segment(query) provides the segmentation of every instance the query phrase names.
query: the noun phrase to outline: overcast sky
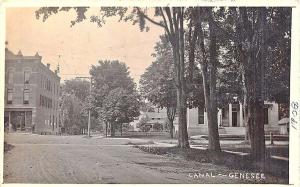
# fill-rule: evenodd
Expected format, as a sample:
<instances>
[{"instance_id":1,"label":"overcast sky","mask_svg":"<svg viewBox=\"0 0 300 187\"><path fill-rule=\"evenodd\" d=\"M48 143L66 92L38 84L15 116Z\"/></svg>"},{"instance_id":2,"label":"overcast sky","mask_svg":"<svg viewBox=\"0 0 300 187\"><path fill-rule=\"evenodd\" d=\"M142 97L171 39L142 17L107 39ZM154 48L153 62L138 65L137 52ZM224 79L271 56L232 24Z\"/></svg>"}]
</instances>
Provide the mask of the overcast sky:
<instances>
[{"instance_id":1,"label":"overcast sky","mask_svg":"<svg viewBox=\"0 0 300 187\"><path fill-rule=\"evenodd\" d=\"M146 32L140 32L138 25L133 25L130 23L119 22L115 19L110 19L102 28L98 28L96 24L86 21L78 24L71 28L69 22L75 18L75 12L60 12L59 14L51 16L45 23L41 20L37 20L34 13L37 8L6 8L6 19L7 23L6 34L6 39L8 42L8 47L12 52L17 53L20 49L24 55L33 55L37 52L43 57L41 61L45 64L50 63L52 71L60 62L60 70L62 81L76 77L76 74L81 75L88 75L89 69L92 64L97 64L98 60L119 60L126 63L130 69L131 75L137 83L140 75L144 72L145 68L149 66L154 59L151 56L154 50L154 45L159 39L159 35L163 34L163 29L154 25L150 25L150 31ZM92 9L88 12L92 13L97 11L97 9Z\"/></svg>"}]
</instances>

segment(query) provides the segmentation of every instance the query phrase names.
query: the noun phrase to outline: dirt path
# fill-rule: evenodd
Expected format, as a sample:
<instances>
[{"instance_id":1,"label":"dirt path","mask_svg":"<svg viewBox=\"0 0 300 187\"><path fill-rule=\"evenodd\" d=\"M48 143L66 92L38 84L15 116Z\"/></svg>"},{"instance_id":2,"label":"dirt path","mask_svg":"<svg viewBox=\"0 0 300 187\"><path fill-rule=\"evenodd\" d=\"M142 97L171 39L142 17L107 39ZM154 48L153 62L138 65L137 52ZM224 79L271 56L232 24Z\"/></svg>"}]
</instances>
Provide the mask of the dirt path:
<instances>
[{"instance_id":1,"label":"dirt path","mask_svg":"<svg viewBox=\"0 0 300 187\"><path fill-rule=\"evenodd\" d=\"M7 183L244 183L247 181L240 179L234 179L222 176L193 177L195 173L211 173L214 175L219 172L228 172L228 168L207 164L203 164L189 161L185 161L179 158L171 158L155 155L145 153L140 150L126 144L133 140L123 139L86 139L79 136L71 136L67 137L53 136L25 135L23 134L12 134L5 137L6 142L16 146L4 155L4 182Z\"/></svg>"}]
</instances>

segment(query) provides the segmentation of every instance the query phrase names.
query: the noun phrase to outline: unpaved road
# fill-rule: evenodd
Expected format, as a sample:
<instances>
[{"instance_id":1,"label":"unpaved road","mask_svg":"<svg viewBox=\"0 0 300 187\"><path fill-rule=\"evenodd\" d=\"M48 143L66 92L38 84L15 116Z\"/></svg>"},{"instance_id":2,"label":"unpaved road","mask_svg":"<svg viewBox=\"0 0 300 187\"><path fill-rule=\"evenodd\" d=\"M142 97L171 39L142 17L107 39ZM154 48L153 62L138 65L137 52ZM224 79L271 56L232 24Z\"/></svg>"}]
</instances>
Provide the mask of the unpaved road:
<instances>
[{"instance_id":1,"label":"unpaved road","mask_svg":"<svg viewBox=\"0 0 300 187\"><path fill-rule=\"evenodd\" d=\"M95 137L88 139L81 136L45 136L30 134L5 134L5 141L14 146L9 152L4 155L4 183L244 183L247 181L240 179L234 179L222 176L194 178L191 177L191 173L207 172L215 174L225 172L233 172L224 167L182 160L181 158L175 158L156 155L145 153L131 145L127 145L128 142L135 143L146 143L146 140L130 139L107 139L99 137Z\"/></svg>"}]
</instances>

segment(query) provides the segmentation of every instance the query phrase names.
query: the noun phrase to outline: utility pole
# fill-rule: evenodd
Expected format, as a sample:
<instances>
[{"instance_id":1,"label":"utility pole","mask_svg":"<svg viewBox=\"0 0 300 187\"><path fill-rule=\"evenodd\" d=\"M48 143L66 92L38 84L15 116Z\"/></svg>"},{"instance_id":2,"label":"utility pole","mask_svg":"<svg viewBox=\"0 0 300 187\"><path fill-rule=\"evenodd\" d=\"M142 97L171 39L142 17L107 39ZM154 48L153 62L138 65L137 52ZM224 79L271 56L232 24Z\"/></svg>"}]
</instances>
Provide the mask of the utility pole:
<instances>
[{"instance_id":1,"label":"utility pole","mask_svg":"<svg viewBox=\"0 0 300 187\"><path fill-rule=\"evenodd\" d=\"M90 135L90 128L91 118L90 120L91 116L91 111L90 107L91 105L91 101L89 98L89 102L88 117L88 137L92 137ZM76 77L76 79L89 79L89 95L91 99L92 85L92 77Z\"/></svg>"}]
</instances>

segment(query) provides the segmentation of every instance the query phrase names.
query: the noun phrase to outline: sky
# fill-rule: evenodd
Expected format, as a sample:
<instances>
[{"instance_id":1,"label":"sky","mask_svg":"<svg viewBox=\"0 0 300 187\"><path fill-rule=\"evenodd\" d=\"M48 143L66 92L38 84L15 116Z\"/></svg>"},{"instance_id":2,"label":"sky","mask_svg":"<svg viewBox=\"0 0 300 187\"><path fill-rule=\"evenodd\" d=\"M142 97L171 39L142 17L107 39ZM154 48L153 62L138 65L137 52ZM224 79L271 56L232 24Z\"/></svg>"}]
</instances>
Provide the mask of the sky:
<instances>
[{"instance_id":1,"label":"sky","mask_svg":"<svg viewBox=\"0 0 300 187\"><path fill-rule=\"evenodd\" d=\"M38 52L44 64L50 63L52 71L60 64L60 76L62 81L80 76L88 76L91 65L96 65L99 60L118 60L125 63L129 68L130 74L137 84L140 76L151 63L155 60L151 55L154 51L155 42L159 41L159 36L163 34L163 29L157 26L149 24L150 28L149 32L140 32L138 25L133 25L130 23L118 22L116 18L109 19L104 26L100 28L94 23L90 23L89 20L76 24L74 27L70 27L70 21L75 19L75 11L65 12L61 12L55 15L51 16L44 22L35 18L35 11L38 8L6 8L6 34L7 48L16 54L21 50L24 56L29 56L34 55ZM89 10L88 14L96 13L98 9L94 8Z\"/></svg>"}]
</instances>

